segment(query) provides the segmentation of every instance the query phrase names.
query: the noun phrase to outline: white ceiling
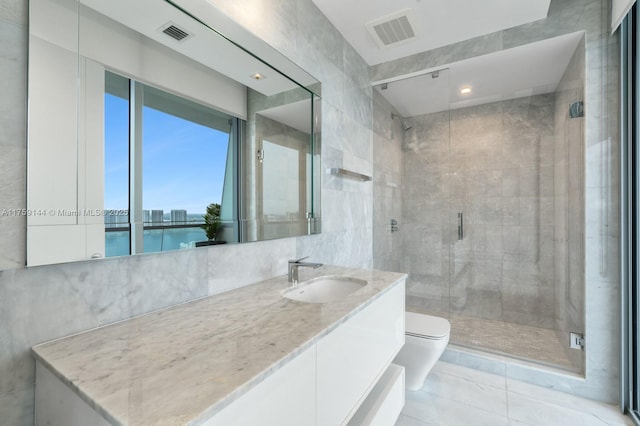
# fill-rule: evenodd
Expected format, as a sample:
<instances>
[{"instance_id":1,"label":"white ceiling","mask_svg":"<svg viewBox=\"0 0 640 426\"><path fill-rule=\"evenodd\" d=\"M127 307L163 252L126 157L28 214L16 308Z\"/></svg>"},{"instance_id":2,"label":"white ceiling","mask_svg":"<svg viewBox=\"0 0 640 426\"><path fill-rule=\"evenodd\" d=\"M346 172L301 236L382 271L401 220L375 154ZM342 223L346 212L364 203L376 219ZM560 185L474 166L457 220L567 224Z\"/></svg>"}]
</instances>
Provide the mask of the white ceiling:
<instances>
[{"instance_id":1,"label":"white ceiling","mask_svg":"<svg viewBox=\"0 0 640 426\"><path fill-rule=\"evenodd\" d=\"M551 0L385 0L312 0L369 65L374 65L458 42L546 18ZM380 49L364 25L404 9L410 9L413 16L417 37L402 44Z\"/></svg>"},{"instance_id":2,"label":"white ceiling","mask_svg":"<svg viewBox=\"0 0 640 426\"><path fill-rule=\"evenodd\" d=\"M374 86L396 109L404 118L503 100L554 92L584 33L578 32L450 64L440 69L438 78L432 78L431 70L426 70L420 75L406 76L387 81L387 88L383 90L380 82L373 82ZM460 89L464 86L469 86L473 89L470 95L460 95Z\"/></svg>"},{"instance_id":3,"label":"white ceiling","mask_svg":"<svg viewBox=\"0 0 640 426\"><path fill-rule=\"evenodd\" d=\"M387 80L387 88L383 90L381 82L373 82L374 86L396 109L404 117L409 117L503 100L554 92L558 85L584 33L578 32L453 63L438 70L439 78L432 78L432 70L427 70L417 75L405 76ZM464 86L470 86L472 90L470 95L460 95L460 89Z\"/></svg>"}]
</instances>

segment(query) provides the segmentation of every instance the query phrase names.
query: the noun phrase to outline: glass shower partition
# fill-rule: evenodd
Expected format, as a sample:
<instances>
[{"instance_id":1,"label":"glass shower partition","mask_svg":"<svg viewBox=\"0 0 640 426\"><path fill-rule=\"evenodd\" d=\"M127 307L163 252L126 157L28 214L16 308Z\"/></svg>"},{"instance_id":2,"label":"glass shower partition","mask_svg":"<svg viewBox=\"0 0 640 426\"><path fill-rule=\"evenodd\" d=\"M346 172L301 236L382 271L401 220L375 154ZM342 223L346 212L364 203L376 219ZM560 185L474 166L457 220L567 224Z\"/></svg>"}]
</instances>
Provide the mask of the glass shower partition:
<instances>
[{"instance_id":1,"label":"glass shower partition","mask_svg":"<svg viewBox=\"0 0 640 426\"><path fill-rule=\"evenodd\" d=\"M450 247L456 235L451 231L450 208L450 194L455 183L451 175L449 91L449 70L445 69L434 73L426 74L391 83L387 90L393 91L391 95L384 93L386 99L397 97L404 103L414 104L412 97L426 97L434 100L427 109L408 109L399 112L403 117L394 118L394 131L402 137L402 216L400 221L403 243L401 269L408 273L406 302L408 310L449 318L452 294L450 289L452 276L450 268L452 263Z\"/></svg>"},{"instance_id":2,"label":"glass shower partition","mask_svg":"<svg viewBox=\"0 0 640 426\"><path fill-rule=\"evenodd\" d=\"M506 66L501 52L433 72L375 86L386 102L374 99L376 118L373 159L380 165L374 173L374 268L384 268L397 263L400 271L407 273L406 310L449 318L452 326L450 344L494 353L578 373L584 371L584 352L580 350L584 327L584 143L584 94L585 56L582 35L570 36L564 72L560 68L554 84L536 85L527 66ZM401 144L402 172L401 216L397 226L401 235L400 262L392 262L398 238L387 224L394 211L385 200L394 200L385 182L393 173L393 153L389 145ZM379 124L390 110L391 133ZM459 83L481 79L484 84ZM542 53L546 48L535 46Z\"/></svg>"}]
</instances>

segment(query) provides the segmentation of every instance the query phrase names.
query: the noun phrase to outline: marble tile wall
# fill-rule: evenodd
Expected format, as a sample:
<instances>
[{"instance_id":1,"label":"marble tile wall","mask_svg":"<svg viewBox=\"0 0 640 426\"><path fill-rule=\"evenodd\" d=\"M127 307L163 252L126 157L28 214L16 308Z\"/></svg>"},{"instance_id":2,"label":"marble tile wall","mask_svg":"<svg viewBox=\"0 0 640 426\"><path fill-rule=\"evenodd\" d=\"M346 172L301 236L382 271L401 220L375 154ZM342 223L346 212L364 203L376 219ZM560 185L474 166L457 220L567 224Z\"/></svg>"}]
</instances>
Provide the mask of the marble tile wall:
<instances>
[{"instance_id":1,"label":"marble tile wall","mask_svg":"<svg viewBox=\"0 0 640 426\"><path fill-rule=\"evenodd\" d=\"M395 77L492 52L496 52L552 37L579 31L585 31L585 60L586 66L585 95L585 169L585 216L584 220L585 266L585 329L587 341L585 356L585 378L579 387L570 379L543 370L521 375L522 379L549 387L556 387L579 395L614 403L618 398L619 325L618 321L619 275L617 266L619 262L619 174L620 168L618 122L618 51L619 39L617 34L609 35L610 5L609 0L551 0L548 18L527 24L371 67L372 81Z\"/></svg>"},{"instance_id":2,"label":"marble tile wall","mask_svg":"<svg viewBox=\"0 0 640 426\"><path fill-rule=\"evenodd\" d=\"M0 422L4 425L33 425L34 385L34 363L28 348L38 343L193 299L243 286L262 279L286 273L286 262L289 258L308 255L315 261L355 267L368 267L372 265L373 192L371 183L352 182L323 175L322 204L329 207L323 213L323 233L318 235L220 247L216 247L23 269L27 226L23 217L0 217L0 396ZM286 55L322 82L323 138L322 167L340 166L371 175L373 171L372 93L367 65L320 12L310 0L246 0L231 2L216 0L215 5ZM0 48L0 70L3 97L0 101L0 145L4 153L0 158L0 207L25 208L27 36L28 0L0 0L0 35L4 42Z\"/></svg>"},{"instance_id":3,"label":"marble tile wall","mask_svg":"<svg viewBox=\"0 0 640 426\"><path fill-rule=\"evenodd\" d=\"M26 104L27 82L26 77L27 55L27 19L26 10L26 1L1 1L0 6L0 39L9 41L0 45L0 73L3 77L0 82L0 91L3 95L0 100L0 149L2 153L0 172L0 236L0 270L23 267L26 261L26 243L23 235L26 228L26 217L12 214L3 210L26 208L26 175L24 168L26 157L25 131L26 127ZM16 109L16 100L20 100L18 104L24 107Z\"/></svg>"}]
</instances>

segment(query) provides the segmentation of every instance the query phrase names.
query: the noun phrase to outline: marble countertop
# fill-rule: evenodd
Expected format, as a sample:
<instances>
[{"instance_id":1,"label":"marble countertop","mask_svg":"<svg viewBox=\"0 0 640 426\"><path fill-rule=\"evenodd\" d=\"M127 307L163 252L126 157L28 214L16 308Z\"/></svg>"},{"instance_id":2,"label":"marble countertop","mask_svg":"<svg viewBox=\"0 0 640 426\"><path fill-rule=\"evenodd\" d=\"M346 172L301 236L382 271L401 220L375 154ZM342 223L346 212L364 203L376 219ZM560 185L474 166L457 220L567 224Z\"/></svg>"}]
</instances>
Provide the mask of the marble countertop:
<instances>
[{"instance_id":1,"label":"marble countertop","mask_svg":"<svg viewBox=\"0 0 640 426\"><path fill-rule=\"evenodd\" d=\"M196 425L209 418L274 372L405 278L406 274L329 266L316 269L300 268L300 281L326 275L354 277L367 280L368 284L339 301L321 304L298 302L281 297L289 285L286 276L281 276L224 293L200 299L33 347L34 356L113 425Z\"/></svg>"}]
</instances>

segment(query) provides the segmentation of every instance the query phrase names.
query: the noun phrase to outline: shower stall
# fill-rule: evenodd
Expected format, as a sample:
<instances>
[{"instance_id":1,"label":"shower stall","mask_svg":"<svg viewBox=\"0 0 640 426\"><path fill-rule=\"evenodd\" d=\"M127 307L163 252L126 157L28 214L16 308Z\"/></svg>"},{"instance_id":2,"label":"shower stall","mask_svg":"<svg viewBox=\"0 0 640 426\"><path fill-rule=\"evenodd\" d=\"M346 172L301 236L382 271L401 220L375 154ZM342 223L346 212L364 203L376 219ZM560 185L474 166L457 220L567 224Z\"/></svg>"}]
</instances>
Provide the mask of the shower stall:
<instances>
[{"instance_id":1,"label":"shower stall","mask_svg":"<svg viewBox=\"0 0 640 426\"><path fill-rule=\"evenodd\" d=\"M584 329L584 98L585 59L583 35L578 33L464 61L404 79L387 82L374 87L374 158L377 168L374 174L374 267L408 272L406 310L446 317L452 322L451 344L495 353L579 373L583 371L584 357L580 347Z\"/></svg>"}]
</instances>

